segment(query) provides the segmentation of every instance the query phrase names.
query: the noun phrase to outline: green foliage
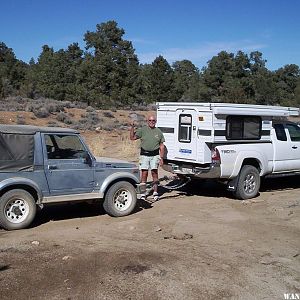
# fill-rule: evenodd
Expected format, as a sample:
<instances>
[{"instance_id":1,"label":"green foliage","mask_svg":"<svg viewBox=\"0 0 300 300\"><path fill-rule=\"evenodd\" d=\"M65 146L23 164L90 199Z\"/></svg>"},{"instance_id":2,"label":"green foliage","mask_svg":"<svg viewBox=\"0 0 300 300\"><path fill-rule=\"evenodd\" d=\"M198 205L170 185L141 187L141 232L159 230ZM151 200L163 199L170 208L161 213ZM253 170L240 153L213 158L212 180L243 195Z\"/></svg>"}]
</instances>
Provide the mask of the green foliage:
<instances>
[{"instance_id":1,"label":"green foliage","mask_svg":"<svg viewBox=\"0 0 300 300\"><path fill-rule=\"evenodd\" d=\"M96 90L111 102L115 100L120 101L125 104L131 103L135 96L135 82L138 76L138 60L136 56L131 42L127 41L122 38L125 32L124 30L118 27L116 21L108 21L110 22L98 24L95 32L87 32L84 38L87 50L93 50L93 53L89 57L91 60L92 73L91 79ZM106 104L113 104L111 103L103 103Z\"/></svg>"},{"instance_id":2,"label":"green foliage","mask_svg":"<svg viewBox=\"0 0 300 300\"><path fill-rule=\"evenodd\" d=\"M151 102L162 101L169 101L174 100L174 72L168 62L162 56L158 56L153 62L149 71L150 79L149 77L150 90L148 90L148 95Z\"/></svg>"},{"instance_id":3,"label":"green foliage","mask_svg":"<svg viewBox=\"0 0 300 300\"><path fill-rule=\"evenodd\" d=\"M297 81L297 82L295 90L294 101L297 106L300 106L300 77Z\"/></svg>"},{"instance_id":4,"label":"green foliage","mask_svg":"<svg viewBox=\"0 0 300 300\"><path fill-rule=\"evenodd\" d=\"M199 71L195 65L191 61L187 60L178 61L174 62L172 66L174 71L174 84L175 100L190 101L194 101L199 100L198 93L198 88L200 76Z\"/></svg>"},{"instance_id":5,"label":"green foliage","mask_svg":"<svg viewBox=\"0 0 300 300\"><path fill-rule=\"evenodd\" d=\"M266 68L266 60L261 52L255 51L249 54L239 51L235 54L222 51L217 55L211 58L201 72L190 60L175 61L171 66L163 56L159 56L150 64L140 64L131 41L123 39L125 32L114 20L96 25L96 31L88 31L84 34L85 50L80 49L78 43L71 44L67 48L56 51L50 46L44 45L36 63L33 59L27 64L17 59L12 49L0 41L0 99L18 95L30 98L44 97L77 102L85 102L88 107L90 105L103 108L144 106L157 101L191 101L247 103L300 106L300 71L298 65L292 64L284 66L275 71L271 71Z\"/></svg>"},{"instance_id":6,"label":"green foliage","mask_svg":"<svg viewBox=\"0 0 300 300\"><path fill-rule=\"evenodd\" d=\"M17 60L14 53L12 49L7 47L4 42L0 42L0 99L7 97L11 95L17 95L21 85L24 82L27 66L24 62Z\"/></svg>"}]
</instances>

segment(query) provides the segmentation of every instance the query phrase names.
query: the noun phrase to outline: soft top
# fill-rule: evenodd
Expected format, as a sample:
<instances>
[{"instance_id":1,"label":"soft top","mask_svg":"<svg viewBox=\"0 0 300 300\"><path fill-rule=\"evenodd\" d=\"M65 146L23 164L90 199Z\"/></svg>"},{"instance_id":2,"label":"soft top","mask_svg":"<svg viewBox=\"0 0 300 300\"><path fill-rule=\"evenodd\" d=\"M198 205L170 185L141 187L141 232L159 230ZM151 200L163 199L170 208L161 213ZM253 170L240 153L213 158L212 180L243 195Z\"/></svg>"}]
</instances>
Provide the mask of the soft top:
<instances>
[{"instance_id":1,"label":"soft top","mask_svg":"<svg viewBox=\"0 0 300 300\"><path fill-rule=\"evenodd\" d=\"M0 172L9 172L28 171L32 171L34 166L34 134L38 132L53 133L79 133L75 130L66 128L52 127L44 127L25 125L6 125L0 124Z\"/></svg>"},{"instance_id":2,"label":"soft top","mask_svg":"<svg viewBox=\"0 0 300 300\"><path fill-rule=\"evenodd\" d=\"M0 133L13 134L27 134L32 135L36 133L37 132L47 132L72 133L79 133L79 132L73 129L57 127L45 127L41 126L23 125L12 125L0 124Z\"/></svg>"}]
</instances>

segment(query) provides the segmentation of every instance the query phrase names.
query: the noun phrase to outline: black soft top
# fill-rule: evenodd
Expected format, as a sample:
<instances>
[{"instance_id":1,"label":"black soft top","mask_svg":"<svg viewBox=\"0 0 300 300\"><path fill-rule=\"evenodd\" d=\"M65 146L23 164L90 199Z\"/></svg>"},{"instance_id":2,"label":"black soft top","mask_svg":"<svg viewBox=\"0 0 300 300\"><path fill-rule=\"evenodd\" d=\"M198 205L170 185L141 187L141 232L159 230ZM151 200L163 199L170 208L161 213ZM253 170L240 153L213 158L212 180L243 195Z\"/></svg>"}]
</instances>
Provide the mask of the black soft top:
<instances>
[{"instance_id":1,"label":"black soft top","mask_svg":"<svg viewBox=\"0 0 300 300\"><path fill-rule=\"evenodd\" d=\"M79 133L79 132L73 129L57 127L45 127L41 126L23 125L12 125L0 124L0 133L13 134L21 134L32 135L36 133L37 132L49 132L54 133L52 132L67 133Z\"/></svg>"},{"instance_id":2,"label":"black soft top","mask_svg":"<svg viewBox=\"0 0 300 300\"><path fill-rule=\"evenodd\" d=\"M34 137L35 133L39 132L54 133L78 133L78 131L66 128L50 127L42 127L27 125L4 125L0 124L0 172L9 172L28 171L32 171L34 166Z\"/></svg>"}]
</instances>

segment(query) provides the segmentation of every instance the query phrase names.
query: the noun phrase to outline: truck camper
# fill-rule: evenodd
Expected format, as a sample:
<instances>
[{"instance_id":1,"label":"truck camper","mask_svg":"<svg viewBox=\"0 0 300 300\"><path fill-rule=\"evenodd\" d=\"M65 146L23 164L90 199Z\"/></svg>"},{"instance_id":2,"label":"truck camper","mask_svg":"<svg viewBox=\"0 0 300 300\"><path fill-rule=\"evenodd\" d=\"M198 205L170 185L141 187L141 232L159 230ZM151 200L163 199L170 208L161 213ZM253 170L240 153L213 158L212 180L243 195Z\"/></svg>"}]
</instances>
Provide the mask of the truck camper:
<instances>
[{"instance_id":1,"label":"truck camper","mask_svg":"<svg viewBox=\"0 0 300 300\"><path fill-rule=\"evenodd\" d=\"M238 199L246 199L255 197L259 191L261 177L269 175L279 175L296 174L300 172L300 127L295 123L289 121L289 117L299 116L299 108L289 107L245 104L215 103L197 103L157 102L157 125L162 131L164 135L166 148L164 169L176 174L194 179L201 178L215 178L227 182L227 188L233 192Z\"/></svg>"}]
</instances>

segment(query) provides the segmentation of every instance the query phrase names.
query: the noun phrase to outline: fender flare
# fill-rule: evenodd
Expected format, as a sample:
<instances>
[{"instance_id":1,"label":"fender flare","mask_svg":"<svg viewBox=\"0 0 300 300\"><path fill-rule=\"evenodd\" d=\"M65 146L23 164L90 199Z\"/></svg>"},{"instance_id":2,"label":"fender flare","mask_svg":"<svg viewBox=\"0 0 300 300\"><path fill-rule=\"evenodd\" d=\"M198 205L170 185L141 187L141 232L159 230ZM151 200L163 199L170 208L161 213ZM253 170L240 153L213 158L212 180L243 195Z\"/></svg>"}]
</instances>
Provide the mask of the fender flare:
<instances>
[{"instance_id":1,"label":"fender flare","mask_svg":"<svg viewBox=\"0 0 300 300\"><path fill-rule=\"evenodd\" d=\"M139 179L134 175L127 172L118 172L110 175L106 178L102 184L99 192L102 198L103 197L108 187L112 182L117 181L125 181L129 179L130 181L134 181L137 185L139 183Z\"/></svg>"},{"instance_id":2,"label":"fender flare","mask_svg":"<svg viewBox=\"0 0 300 300\"><path fill-rule=\"evenodd\" d=\"M38 199L37 198L37 203L40 203L43 197L42 193L40 189L37 184L33 181L29 179L20 177L11 177L13 178L6 179L0 182L0 191L8 187L12 187L15 185L21 185L28 186L32 188L36 191Z\"/></svg>"},{"instance_id":3,"label":"fender flare","mask_svg":"<svg viewBox=\"0 0 300 300\"><path fill-rule=\"evenodd\" d=\"M268 162L266 158L259 152L255 151L240 151L238 154L237 158L236 158L233 170L229 178L232 178L237 177L240 171L242 166L245 159L252 159L257 161L260 167L260 176L264 175L265 174L267 170Z\"/></svg>"}]
</instances>

